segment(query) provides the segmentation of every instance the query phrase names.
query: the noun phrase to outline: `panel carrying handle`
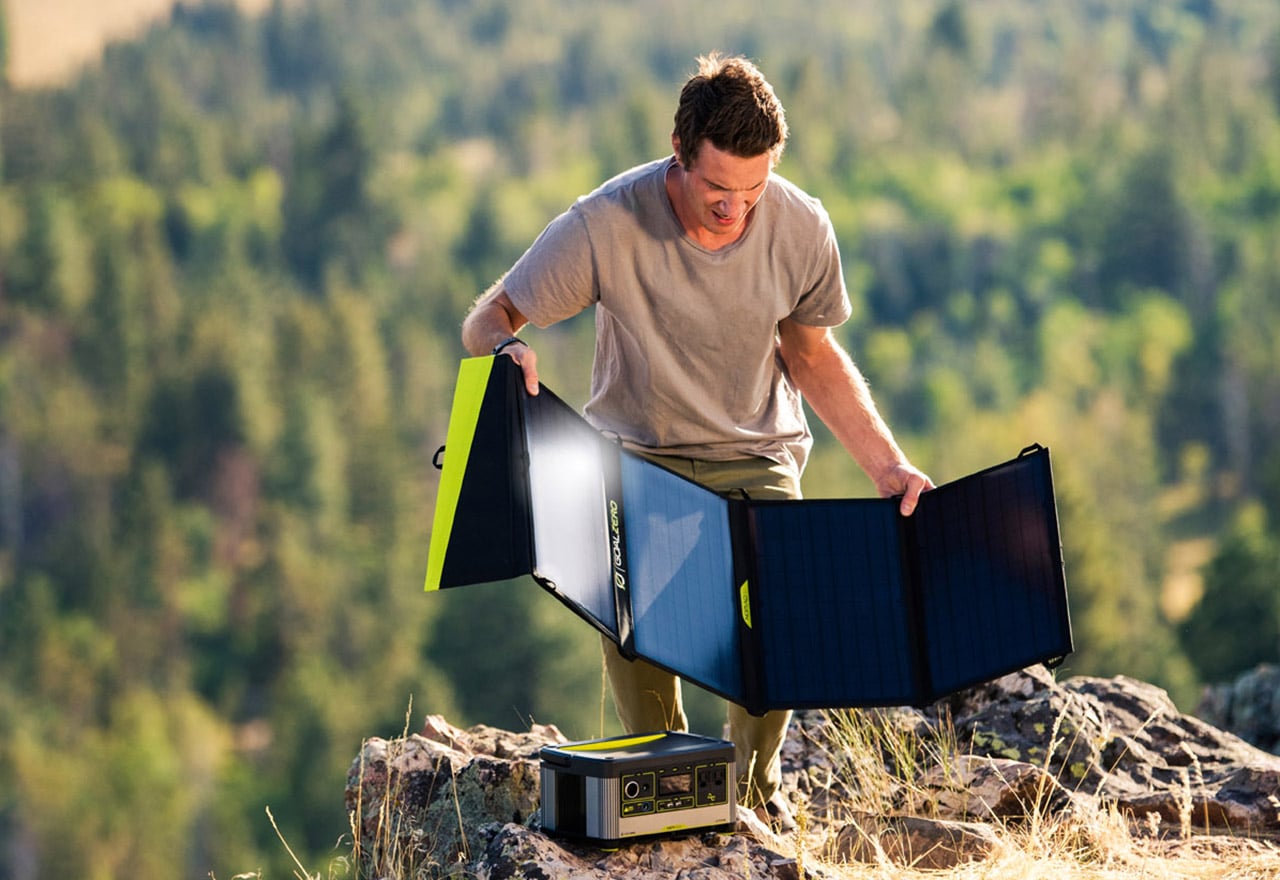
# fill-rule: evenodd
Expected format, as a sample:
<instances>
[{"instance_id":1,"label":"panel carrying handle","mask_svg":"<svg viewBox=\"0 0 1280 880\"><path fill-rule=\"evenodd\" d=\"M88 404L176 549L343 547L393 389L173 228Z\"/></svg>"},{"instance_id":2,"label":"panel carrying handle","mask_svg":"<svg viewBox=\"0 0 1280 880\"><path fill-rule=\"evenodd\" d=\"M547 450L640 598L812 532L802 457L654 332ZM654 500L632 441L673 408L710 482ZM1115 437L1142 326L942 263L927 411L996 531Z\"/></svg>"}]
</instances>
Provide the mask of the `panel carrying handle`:
<instances>
[{"instance_id":1,"label":"panel carrying handle","mask_svg":"<svg viewBox=\"0 0 1280 880\"><path fill-rule=\"evenodd\" d=\"M1019 459L1028 455L1043 451L1045 447L1038 443L1032 443L1021 450L1018 456Z\"/></svg>"},{"instance_id":2,"label":"panel carrying handle","mask_svg":"<svg viewBox=\"0 0 1280 880\"><path fill-rule=\"evenodd\" d=\"M443 470L443 462L442 458L446 447L443 445L438 448L433 456L432 461L433 466L438 470Z\"/></svg>"}]
</instances>

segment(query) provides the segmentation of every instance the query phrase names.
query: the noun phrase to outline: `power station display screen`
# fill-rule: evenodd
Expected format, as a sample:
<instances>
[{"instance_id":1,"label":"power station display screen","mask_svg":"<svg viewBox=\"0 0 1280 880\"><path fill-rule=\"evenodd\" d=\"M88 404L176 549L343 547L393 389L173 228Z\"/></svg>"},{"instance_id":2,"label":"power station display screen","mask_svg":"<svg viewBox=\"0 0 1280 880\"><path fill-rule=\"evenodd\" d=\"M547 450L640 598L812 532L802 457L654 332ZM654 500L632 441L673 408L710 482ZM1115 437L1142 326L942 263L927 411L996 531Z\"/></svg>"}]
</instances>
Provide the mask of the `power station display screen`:
<instances>
[{"instance_id":1,"label":"power station display screen","mask_svg":"<svg viewBox=\"0 0 1280 880\"><path fill-rule=\"evenodd\" d=\"M692 775L687 773L674 775L660 776L658 783L658 790L660 795L685 794L692 792Z\"/></svg>"}]
</instances>

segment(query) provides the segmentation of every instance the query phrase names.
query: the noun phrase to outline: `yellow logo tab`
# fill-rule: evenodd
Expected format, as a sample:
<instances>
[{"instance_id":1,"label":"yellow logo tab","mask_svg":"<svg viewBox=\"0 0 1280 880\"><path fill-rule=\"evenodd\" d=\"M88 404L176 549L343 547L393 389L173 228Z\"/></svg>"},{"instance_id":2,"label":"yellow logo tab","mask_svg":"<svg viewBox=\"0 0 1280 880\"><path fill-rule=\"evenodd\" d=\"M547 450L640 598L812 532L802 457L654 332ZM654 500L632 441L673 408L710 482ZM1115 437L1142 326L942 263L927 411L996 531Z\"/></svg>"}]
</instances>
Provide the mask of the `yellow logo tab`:
<instances>
[{"instance_id":1,"label":"yellow logo tab","mask_svg":"<svg viewBox=\"0 0 1280 880\"><path fill-rule=\"evenodd\" d=\"M631 737L618 737L570 745L561 748L565 751L603 751L617 749L623 749L652 742L664 738L665 732Z\"/></svg>"},{"instance_id":2,"label":"yellow logo tab","mask_svg":"<svg viewBox=\"0 0 1280 880\"><path fill-rule=\"evenodd\" d=\"M739 589L740 595L740 602L742 618L748 628L752 627L750 603L749 598L749 582L744 580Z\"/></svg>"}]
</instances>

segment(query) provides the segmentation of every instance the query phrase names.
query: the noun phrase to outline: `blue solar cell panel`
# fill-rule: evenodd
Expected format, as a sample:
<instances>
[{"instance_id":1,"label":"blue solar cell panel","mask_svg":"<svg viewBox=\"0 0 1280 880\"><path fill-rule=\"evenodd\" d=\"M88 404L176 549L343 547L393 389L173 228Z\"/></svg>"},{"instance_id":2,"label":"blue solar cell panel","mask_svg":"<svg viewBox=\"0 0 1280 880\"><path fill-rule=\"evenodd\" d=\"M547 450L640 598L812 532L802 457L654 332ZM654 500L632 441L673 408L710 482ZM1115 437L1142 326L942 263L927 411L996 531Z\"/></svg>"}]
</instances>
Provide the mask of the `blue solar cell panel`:
<instances>
[{"instance_id":1,"label":"blue solar cell panel","mask_svg":"<svg viewBox=\"0 0 1280 880\"><path fill-rule=\"evenodd\" d=\"M1023 457L929 493L916 513L916 554L919 559L923 626L934 693L947 693L1071 650L1065 603L1047 453Z\"/></svg>"},{"instance_id":2,"label":"blue solar cell panel","mask_svg":"<svg viewBox=\"0 0 1280 880\"><path fill-rule=\"evenodd\" d=\"M763 502L753 504L757 587L753 604L762 661L764 701L799 708L847 703L891 705L910 702L913 695L910 628L893 504L874 500Z\"/></svg>"},{"instance_id":3,"label":"blue solar cell panel","mask_svg":"<svg viewBox=\"0 0 1280 880\"><path fill-rule=\"evenodd\" d=\"M732 587L733 559L726 499L631 454L622 456L622 483L625 502L627 547L631 570L629 589L637 654L722 694L740 698L742 686L736 623L735 593Z\"/></svg>"},{"instance_id":4,"label":"blue solar cell panel","mask_svg":"<svg viewBox=\"0 0 1280 880\"><path fill-rule=\"evenodd\" d=\"M525 423L531 515L534 535L534 577L593 620L597 626L617 638L618 626L609 565L604 483L603 456L616 454L611 444L547 390L536 396L525 396Z\"/></svg>"}]
</instances>

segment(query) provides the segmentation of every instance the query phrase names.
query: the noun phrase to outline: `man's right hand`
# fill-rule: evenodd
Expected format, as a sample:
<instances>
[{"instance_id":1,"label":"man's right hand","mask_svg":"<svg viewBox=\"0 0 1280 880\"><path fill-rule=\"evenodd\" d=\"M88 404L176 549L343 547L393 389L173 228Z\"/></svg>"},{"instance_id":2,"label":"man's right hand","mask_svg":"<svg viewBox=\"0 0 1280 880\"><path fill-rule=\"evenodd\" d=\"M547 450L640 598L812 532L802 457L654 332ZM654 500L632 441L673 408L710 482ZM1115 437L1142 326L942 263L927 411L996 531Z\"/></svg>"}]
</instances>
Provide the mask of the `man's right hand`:
<instances>
[{"instance_id":1,"label":"man's right hand","mask_svg":"<svg viewBox=\"0 0 1280 880\"><path fill-rule=\"evenodd\" d=\"M462 339L464 347L472 356L481 356L493 353L495 348L516 335L529 321L515 306L499 282L477 300L464 320L462 327ZM502 347L500 354L511 357L522 369L526 388L530 395L538 395L539 383L536 367L537 355L529 345L522 340Z\"/></svg>"},{"instance_id":2,"label":"man's right hand","mask_svg":"<svg viewBox=\"0 0 1280 880\"><path fill-rule=\"evenodd\" d=\"M508 356L521 367L524 377L526 389L530 395L537 396L539 389L539 381L536 368L537 356L535 350L522 341L507 346L500 352L499 356Z\"/></svg>"}]
</instances>

